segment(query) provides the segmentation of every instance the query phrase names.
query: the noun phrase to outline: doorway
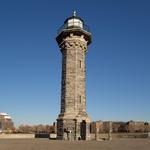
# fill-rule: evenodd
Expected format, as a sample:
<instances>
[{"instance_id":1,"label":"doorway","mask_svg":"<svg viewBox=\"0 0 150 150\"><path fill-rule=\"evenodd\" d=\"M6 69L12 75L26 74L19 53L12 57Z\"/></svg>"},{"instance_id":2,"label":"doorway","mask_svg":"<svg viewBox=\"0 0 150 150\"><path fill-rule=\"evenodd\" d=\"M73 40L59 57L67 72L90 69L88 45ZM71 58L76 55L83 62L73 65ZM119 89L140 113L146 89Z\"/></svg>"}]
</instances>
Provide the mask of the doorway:
<instances>
[{"instance_id":1,"label":"doorway","mask_svg":"<svg viewBox=\"0 0 150 150\"><path fill-rule=\"evenodd\" d=\"M86 140L86 122L87 121L83 120L80 125L80 130L81 140Z\"/></svg>"}]
</instances>

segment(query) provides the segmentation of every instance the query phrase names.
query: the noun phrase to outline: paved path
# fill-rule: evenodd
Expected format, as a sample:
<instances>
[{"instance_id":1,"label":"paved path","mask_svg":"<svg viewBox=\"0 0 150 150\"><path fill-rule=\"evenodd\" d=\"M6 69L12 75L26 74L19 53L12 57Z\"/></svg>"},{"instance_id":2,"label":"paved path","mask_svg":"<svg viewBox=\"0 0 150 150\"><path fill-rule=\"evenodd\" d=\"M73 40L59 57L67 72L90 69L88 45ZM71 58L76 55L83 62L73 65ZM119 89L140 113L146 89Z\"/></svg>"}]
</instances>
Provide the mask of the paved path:
<instances>
[{"instance_id":1,"label":"paved path","mask_svg":"<svg viewBox=\"0 0 150 150\"><path fill-rule=\"evenodd\" d=\"M0 139L0 150L150 150L150 139L122 139L110 141L97 142L95 141L80 141L76 142L60 141L51 141L47 139Z\"/></svg>"}]
</instances>

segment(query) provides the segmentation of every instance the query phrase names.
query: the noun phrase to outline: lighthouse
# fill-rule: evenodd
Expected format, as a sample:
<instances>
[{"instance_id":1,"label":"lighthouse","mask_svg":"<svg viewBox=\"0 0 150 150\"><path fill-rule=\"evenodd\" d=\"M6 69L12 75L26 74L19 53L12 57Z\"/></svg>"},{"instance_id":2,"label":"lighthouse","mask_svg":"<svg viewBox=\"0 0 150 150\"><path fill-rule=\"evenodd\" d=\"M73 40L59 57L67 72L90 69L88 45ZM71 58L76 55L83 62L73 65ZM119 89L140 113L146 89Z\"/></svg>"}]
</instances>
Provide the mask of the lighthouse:
<instances>
[{"instance_id":1,"label":"lighthouse","mask_svg":"<svg viewBox=\"0 0 150 150\"><path fill-rule=\"evenodd\" d=\"M87 50L88 45L91 43L91 34L88 26L86 26L83 19L78 16L77 16L76 12L73 12L73 15L65 20L63 25L58 29L56 40L60 49L60 51L62 54L62 67L61 90L61 101L60 114L58 115L57 122L57 138L61 140L65 139L76 140L90 140L90 124L91 120L88 115L86 111L86 66L85 62Z\"/></svg>"}]
</instances>

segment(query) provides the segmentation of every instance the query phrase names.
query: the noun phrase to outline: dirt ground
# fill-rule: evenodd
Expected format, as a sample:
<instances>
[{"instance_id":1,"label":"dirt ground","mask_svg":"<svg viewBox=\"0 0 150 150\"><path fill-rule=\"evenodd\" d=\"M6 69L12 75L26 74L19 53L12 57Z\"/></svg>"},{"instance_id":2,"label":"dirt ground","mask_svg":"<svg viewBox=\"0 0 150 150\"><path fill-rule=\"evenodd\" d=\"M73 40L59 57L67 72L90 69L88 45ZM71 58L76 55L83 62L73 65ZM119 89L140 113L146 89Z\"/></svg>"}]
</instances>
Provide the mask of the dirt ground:
<instances>
[{"instance_id":1,"label":"dirt ground","mask_svg":"<svg viewBox=\"0 0 150 150\"><path fill-rule=\"evenodd\" d=\"M80 141L76 142L62 141L51 141L47 139L0 139L0 150L150 150L150 139L121 139L109 141Z\"/></svg>"}]
</instances>

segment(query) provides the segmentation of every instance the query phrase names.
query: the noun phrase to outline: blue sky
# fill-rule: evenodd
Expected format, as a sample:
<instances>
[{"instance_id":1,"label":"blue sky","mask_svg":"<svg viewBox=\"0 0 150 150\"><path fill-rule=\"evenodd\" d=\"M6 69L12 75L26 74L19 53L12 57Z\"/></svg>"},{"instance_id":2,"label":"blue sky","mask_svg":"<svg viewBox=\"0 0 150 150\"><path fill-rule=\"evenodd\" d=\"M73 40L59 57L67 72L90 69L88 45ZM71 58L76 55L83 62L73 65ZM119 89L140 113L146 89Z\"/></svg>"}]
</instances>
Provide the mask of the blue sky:
<instances>
[{"instance_id":1,"label":"blue sky","mask_svg":"<svg viewBox=\"0 0 150 150\"><path fill-rule=\"evenodd\" d=\"M60 109L60 93L61 71L61 54L55 39L57 35L57 30L63 23L66 18L72 15L73 10L76 10L78 15L84 20L86 24L90 26L93 39L92 44L89 46L87 56L87 111L92 120L103 120L126 121L130 120L143 121L150 121L150 33L150 2L145 0L74 0L15 0L1 0L0 3L0 112L7 112L12 116L16 125L23 124L50 124L57 119Z\"/></svg>"}]
</instances>

